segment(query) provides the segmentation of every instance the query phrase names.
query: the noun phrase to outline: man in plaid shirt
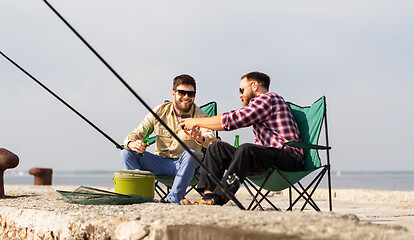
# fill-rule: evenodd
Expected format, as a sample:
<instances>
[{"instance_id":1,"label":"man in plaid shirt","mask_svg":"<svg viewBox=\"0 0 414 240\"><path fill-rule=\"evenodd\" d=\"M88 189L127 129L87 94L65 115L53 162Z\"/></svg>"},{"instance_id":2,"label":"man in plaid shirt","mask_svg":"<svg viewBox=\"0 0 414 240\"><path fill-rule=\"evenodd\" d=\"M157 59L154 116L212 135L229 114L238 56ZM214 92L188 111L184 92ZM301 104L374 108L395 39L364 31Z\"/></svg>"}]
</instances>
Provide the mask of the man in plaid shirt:
<instances>
[{"instance_id":1,"label":"man in plaid shirt","mask_svg":"<svg viewBox=\"0 0 414 240\"><path fill-rule=\"evenodd\" d=\"M273 92L269 92L270 78L266 74L258 72L251 72L241 77L240 88L240 98L243 103L243 108L224 113L221 115L205 118L196 118L182 119L181 124L186 130L190 130L201 127L208 128L215 130L222 130L229 131L245 127L252 126L255 137L254 143L246 143L237 148L223 141L218 141L210 145L206 153L204 160L205 165L217 176L222 176L227 168L227 172L221 182L226 187L235 194L239 187L239 184L235 184L229 185L226 180L234 174L238 176L241 182L249 175L258 175L264 173L269 167L276 165L279 169L287 171L298 170L303 169L303 151L300 149L289 147L281 153L281 149L284 143L290 141L300 141L299 130L294 118L289 107L282 97ZM219 205L223 205L229 200L225 195L214 183L204 170L202 172L199 183L198 188L204 191L203 199L198 204ZM282 154L281 158L278 157Z\"/></svg>"}]
</instances>

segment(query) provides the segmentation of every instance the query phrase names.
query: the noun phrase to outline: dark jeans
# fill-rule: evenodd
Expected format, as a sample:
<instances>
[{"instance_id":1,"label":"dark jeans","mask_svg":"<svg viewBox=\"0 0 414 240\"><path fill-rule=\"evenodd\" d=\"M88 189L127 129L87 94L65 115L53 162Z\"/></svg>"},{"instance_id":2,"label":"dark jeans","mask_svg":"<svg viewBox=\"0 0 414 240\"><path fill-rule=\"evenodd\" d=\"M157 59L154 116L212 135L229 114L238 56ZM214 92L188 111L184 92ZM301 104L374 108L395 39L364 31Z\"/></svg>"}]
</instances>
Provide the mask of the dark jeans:
<instances>
[{"instance_id":1,"label":"dark jeans","mask_svg":"<svg viewBox=\"0 0 414 240\"><path fill-rule=\"evenodd\" d=\"M224 175L221 182L228 189L235 194L239 187L239 184L233 184L229 186L227 183L228 175L232 176L234 172L239 177L239 181L243 182L246 177L250 175L258 175L262 174L270 167L274 165L280 170L291 171L303 169L303 164L289 151L287 152L283 151L283 155L278 163L279 156L281 151L276 148L262 146L248 143L240 145L238 149L225 142L219 141L210 145L204 157L204 164L211 170L213 174L220 178ZM202 191L209 190L221 196L227 203L228 199L207 174L207 172L203 170L197 187ZM226 176L223 174L227 168Z\"/></svg>"}]
</instances>

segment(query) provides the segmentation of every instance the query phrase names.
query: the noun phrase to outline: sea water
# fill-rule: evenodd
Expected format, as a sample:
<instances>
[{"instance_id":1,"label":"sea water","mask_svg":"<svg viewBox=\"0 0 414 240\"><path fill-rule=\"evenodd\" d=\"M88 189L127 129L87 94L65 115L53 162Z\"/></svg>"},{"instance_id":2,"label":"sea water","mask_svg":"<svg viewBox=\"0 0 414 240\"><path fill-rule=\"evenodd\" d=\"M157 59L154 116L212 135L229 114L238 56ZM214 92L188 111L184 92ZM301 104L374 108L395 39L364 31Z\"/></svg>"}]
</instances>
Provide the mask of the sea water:
<instances>
[{"instance_id":1,"label":"sea water","mask_svg":"<svg viewBox=\"0 0 414 240\"><path fill-rule=\"evenodd\" d=\"M114 187L113 181L114 173L116 171L54 171L52 177L52 185L62 185L85 186ZM28 174L27 171L5 171L4 182L6 184L29 185L33 185L34 181L34 176Z\"/></svg>"},{"instance_id":2,"label":"sea water","mask_svg":"<svg viewBox=\"0 0 414 240\"><path fill-rule=\"evenodd\" d=\"M414 191L414 171L386 172L331 172L331 180L332 188L347 189L371 189L384 190L407 191ZM69 172L63 171L54 171L52 181L53 185L93 186L109 187L113 187L113 179L114 171L73 171ZM5 184L32 185L34 181L34 177L25 171L7 170L5 173L4 180ZM320 188L327 188L327 174L320 184ZM310 181L306 178L301 182L305 185ZM317 174L313 173L309 177L315 176Z\"/></svg>"}]
</instances>

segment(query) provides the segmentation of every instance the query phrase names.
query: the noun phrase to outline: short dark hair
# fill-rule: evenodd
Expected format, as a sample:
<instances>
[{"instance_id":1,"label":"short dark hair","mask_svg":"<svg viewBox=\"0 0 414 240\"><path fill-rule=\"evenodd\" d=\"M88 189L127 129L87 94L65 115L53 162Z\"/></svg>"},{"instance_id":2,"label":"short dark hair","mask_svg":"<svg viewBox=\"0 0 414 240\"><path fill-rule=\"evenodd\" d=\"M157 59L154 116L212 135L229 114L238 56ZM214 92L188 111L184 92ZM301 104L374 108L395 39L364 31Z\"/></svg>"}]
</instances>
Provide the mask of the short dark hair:
<instances>
[{"instance_id":1,"label":"short dark hair","mask_svg":"<svg viewBox=\"0 0 414 240\"><path fill-rule=\"evenodd\" d=\"M251 72L246 74L241 77L241 79L247 78L250 81L254 80L261 84L267 90L269 90L270 82L270 77L267 75L263 73L259 72L255 71L257 72Z\"/></svg>"},{"instance_id":2,"label":"short dark hair","mask_svg":"<svg viewBox=\"0 0 414 240\"><path fill-rule=\"evenodd\" d=\"M173 90L176 90L177 86L181 85L182 84L190 85L194 87L194 91L196 91L196 83L194 79L194 78L189 75L185 74L183 74L175 77L173 81Z\"/></svg>"}]
</instances>

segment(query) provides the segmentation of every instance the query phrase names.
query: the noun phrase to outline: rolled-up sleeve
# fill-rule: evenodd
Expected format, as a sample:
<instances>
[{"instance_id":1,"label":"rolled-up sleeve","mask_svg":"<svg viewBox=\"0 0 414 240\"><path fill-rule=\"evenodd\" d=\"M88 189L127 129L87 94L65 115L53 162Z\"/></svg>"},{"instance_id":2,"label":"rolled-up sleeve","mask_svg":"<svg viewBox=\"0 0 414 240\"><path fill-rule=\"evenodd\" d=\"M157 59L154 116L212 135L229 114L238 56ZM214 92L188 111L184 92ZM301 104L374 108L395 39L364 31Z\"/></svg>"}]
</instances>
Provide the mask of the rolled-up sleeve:
<instances>
[{"instance_id":1,"label":"rolled-up sleeve","mask_svg":"<svg viewBox=\"0 0 414 240\"><path fill-rule=\"evenodd\" d=\"M130 150L128 146L129 142L139 140L137 139L142 139L146 132L149 127L151 127L154 131L154 127L155 117L150 113L148 113L141 123L131 132L128 135L124 140L124 146L125 148ZM156 108L152 110L156 113L158 108Z\"/></svg>"},{"instance_id":2,"label":"rolled-up sleeve","mask_svg":"<svg viewBox=\"0 0 414 240\"><path fill-rule=\"evenodd\" d=\"M271 100L267 95L261 94L251 100L249 104L244 107L240 109L227 112L222 114L221 119L222 126L224 130L228 131L249 126L262 121L266 119L272 111L272 107Z\"/></svg>"},{"instance_id":3,"label":"rolled-up sleeve","mask_svg":"<svg viewBox=\"0 0 414 240\"><path fill-rule=\"evenodd\" d=\"M202 136L203 136L205 140L202 144L203 147L208 148L208 147L214 139L215 141L216 139L216 138L213 131L209 129L207 129L201 128Z\"/></svg>"}]
</instances>

